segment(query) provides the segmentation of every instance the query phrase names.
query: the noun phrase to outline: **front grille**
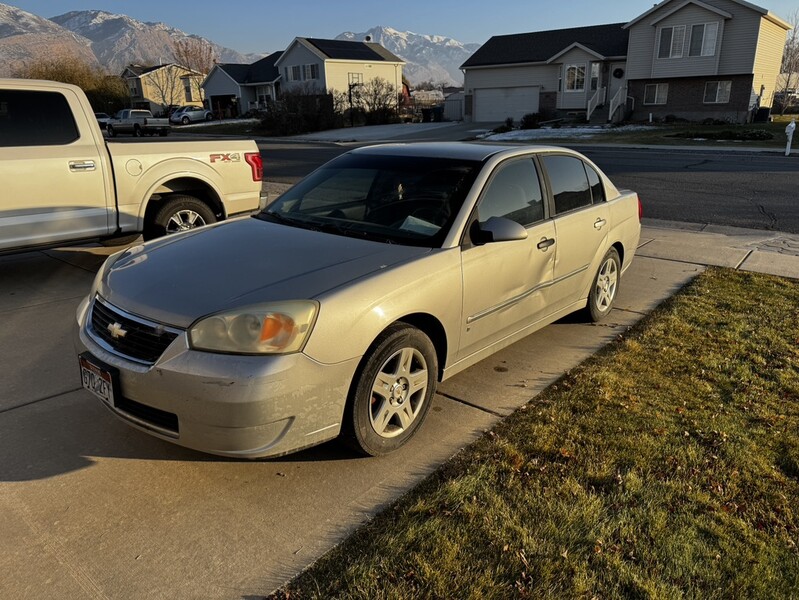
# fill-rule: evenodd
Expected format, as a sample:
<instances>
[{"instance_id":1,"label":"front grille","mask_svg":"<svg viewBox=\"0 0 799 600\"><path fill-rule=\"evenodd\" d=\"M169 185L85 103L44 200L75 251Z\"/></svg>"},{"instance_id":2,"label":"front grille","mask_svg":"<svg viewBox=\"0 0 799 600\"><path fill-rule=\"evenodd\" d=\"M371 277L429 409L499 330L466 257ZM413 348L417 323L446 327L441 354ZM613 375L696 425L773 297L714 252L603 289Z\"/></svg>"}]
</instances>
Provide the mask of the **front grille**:
<instances>
[{"instance_id":1,"label":"front grille","mask_svg":"<svg viewBox=\"0 0 799 600\"><path fill-rule=\"evenodd\" d=\"M91 333L111 351L115 353L134 360L148 364L154 364L179 333L174 330L168 329L161 325L134 318L113 307L96 297L92 305L90 321L91 325Z\"/></svg>"},{"instance_id":2,"label":"front grille","mask_svg":"<svg viewBox=\"0 0 799 600\"><path fill-rule=\"evenodd\" d=\"M144 422L149 423L165 430L179 434L179 429L178 418L176 414L161 410L123 397L124 398L116 399L115 407L121 411L139 419Z\"/></svg>"}]
</instances>

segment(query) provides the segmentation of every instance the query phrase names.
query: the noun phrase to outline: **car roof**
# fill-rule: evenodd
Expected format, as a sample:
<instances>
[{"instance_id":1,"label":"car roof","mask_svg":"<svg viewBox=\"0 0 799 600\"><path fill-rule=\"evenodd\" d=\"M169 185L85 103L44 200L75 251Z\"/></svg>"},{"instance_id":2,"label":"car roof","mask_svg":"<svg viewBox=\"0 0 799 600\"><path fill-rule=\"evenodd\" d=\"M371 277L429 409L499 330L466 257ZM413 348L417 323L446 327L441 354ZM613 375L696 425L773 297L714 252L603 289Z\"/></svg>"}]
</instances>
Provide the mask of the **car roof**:
<instances>
[{"instance_id":1,"label":"car roof","mask_svg":"<svg viewBox=\"0 0 799 600\"><path fill-rule=\"evenodd\" d=\"M348 153L355 155L425 157L434 158L448 158L465 160L484 161L490 157L499 154L514 154L526 152L538 152L564 149L550 146L536 145L514 145L490 143L460 142L419 142L417 143L399 143L372 145L352 150Z\"/></svg>"}]
</instances>

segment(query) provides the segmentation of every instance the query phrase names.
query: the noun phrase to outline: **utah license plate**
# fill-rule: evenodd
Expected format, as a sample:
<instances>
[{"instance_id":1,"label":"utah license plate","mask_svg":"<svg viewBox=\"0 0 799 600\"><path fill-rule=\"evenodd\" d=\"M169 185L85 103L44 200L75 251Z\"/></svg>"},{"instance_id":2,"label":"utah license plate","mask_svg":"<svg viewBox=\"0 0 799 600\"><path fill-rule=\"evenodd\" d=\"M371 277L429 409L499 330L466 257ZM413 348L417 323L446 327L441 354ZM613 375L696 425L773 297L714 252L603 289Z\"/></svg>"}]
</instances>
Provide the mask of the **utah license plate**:
<instances>
[{"instance_id":1,"label":"utah license plate","mask_svg":"<svg viewBox=\"0 0 799 600\"><path fill-rule=\"evenodd\" d=\"M107 370L95 364L82 354L79 358L82 386L109 405L114 407L114 392L113 379L111 373Z\"/></svg>"}]
</instances>

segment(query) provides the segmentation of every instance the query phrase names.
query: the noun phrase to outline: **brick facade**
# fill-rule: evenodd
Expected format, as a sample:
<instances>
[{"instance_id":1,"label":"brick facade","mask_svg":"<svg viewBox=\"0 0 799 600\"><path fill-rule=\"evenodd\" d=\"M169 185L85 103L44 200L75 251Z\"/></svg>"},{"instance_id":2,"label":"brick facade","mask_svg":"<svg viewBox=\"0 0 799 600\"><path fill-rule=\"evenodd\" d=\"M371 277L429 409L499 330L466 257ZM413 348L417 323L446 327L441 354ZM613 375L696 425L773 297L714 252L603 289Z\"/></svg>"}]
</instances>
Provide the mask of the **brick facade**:
<instances>
[{"instance_id":1,"label":"brick facade","mask_svg":"<svg viewBox=\"0 0 799 600\"><path fill-rule=\"evenodd\" d=\"M736 123L744 123L749 121L751 116L750 103L753 92L753 74L731 76L725 75L688 78L676 78L628 81L628 96L634 98L634 110L630 120L648 120L650 112L654 119L662 119L670 114L692 121L702 121L709 118L724 120ZM704 104L705 84L710 81L730 81L731 85L729 102L724 104ZM667 103L662 105L650 105L644 103L645 85L663 83L668 84Z\"/></svg>"}]
</instances>

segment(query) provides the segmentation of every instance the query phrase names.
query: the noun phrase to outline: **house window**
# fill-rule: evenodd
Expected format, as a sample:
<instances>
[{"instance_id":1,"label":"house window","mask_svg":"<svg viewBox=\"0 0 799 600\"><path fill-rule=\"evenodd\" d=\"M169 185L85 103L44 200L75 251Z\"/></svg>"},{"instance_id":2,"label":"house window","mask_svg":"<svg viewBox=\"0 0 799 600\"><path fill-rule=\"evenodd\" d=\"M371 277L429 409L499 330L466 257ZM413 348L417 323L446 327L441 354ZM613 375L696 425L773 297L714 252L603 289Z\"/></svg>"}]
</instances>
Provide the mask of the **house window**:
<instances>
[{"instance_id":1,"label":"house window","mask_svg":"<svg viewBox=\"0 0 799 600\"><path fill-rule=\"evenodd\" d=\"M297 81L301 80L301 67L300 65L296 65L291 67L291 80L293 81Z\"/></svg>"},{"instance_id":2,"label":"house window","mask_svg":"<svg viewBox=\"0 0 799 600\"><path fill-rule=\"evenodd\" d=\"M689 56L714 56L718 32L718 22L693 25L691 32L691 36L689 52Z\"/></svg>"},{"instance_id":3,"label":"house window","mask_svg":"<svg viewBox=\"0 0 799 600\"><path fill-rule=\"evenodd\" d=\"M660 38L658 58L682 58L686 31L686 26L682 25L681 26L667 27L662 28L660 32Z\"/></svg>"},{"instance_id":4,"label":"house window","mask_svg":"<svg viewBox=\"0 0 799 600\"><path fill-rule=\"evenodd\" d=\"M581 92L585 90L585 65L567 65L565 72L566 74L566 81L565 90L568 92Z\"/></svg>"},{"instance_id":5,"label":"house window","mask_svg":"<svg viewBox=\"0 0 799 600\"><path fill-rule=\"evenodd\" d=\"M363 73L348 73L348 81L349 85L358 85L363 84Z\"/></svg>"},{"instance_id":6,"label":"house window","mask_svg":"<svg viewBox=\"0 0 799 600\"><path fill-rule=\"evenodd\" d=\"M659 83L657 84L648 84L645 87L644 102L645 105L663 105L667 103L668 89L668 83Z\"/></svg>"},{"instance_id":7,"label":"house window","mask_svg":"<svg viewBox=\"0 0 799 600\"><path fill-rule=\"evenodd\" d=\"M309 64L304 66L304 79L309 80L315 80L319 78L319 68L318 64Z\"/></svg>"},{"instance_id":8,"label":"house window","mask_svg":"<svg viewBox=\"0 0 799 600\"><path fill-rule=\"evenodd\" d=\"M600 71L600 63L591 63L590 88L591 91L596 91L598 88L599 79Z\"/></svg>"},{"instance_id":9,"label":"house window","mask_svg":"<svg viewBox=\"0 0 799 600\"><path fill-rule=\"evenodd\" d=\"M731 81L713 81L705 83L704 98L704 103L709 104L723 104L728 103L730 99Z\"/></svg>"},{"instance_id":10,"label":"house window","mask_svg":"<svg viewBox=\"0 0 799 600\"><path fill-rule=\"evenodd\" d=\"M189 102L193 101L193 98L191 81L187 79L183 79L183 83L185 95L185 101Z\"/></svg>"}]
</instances>

